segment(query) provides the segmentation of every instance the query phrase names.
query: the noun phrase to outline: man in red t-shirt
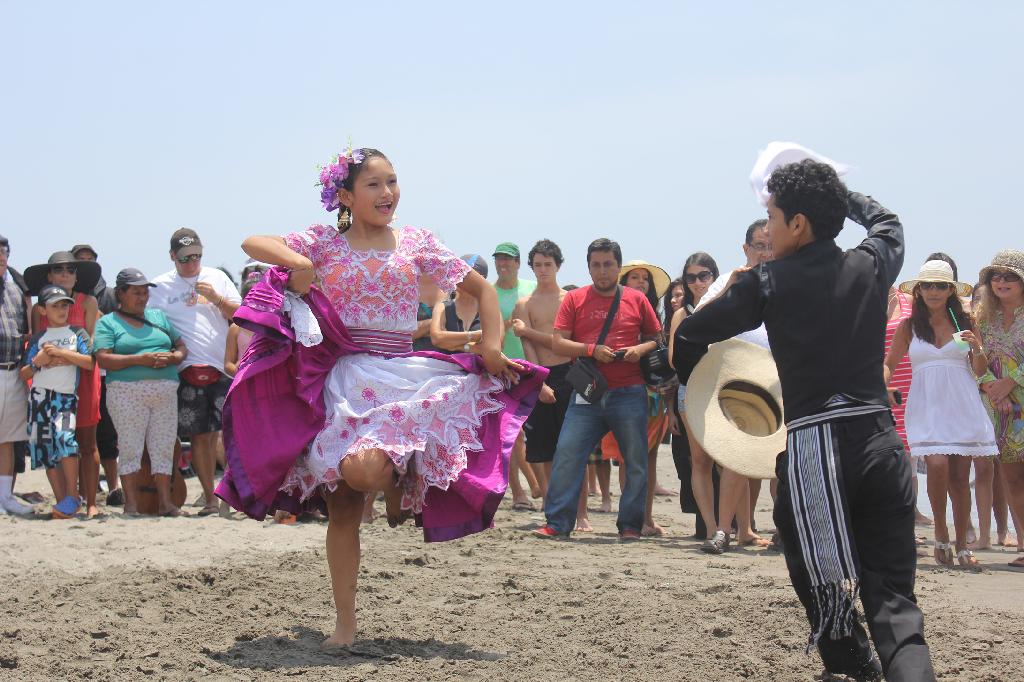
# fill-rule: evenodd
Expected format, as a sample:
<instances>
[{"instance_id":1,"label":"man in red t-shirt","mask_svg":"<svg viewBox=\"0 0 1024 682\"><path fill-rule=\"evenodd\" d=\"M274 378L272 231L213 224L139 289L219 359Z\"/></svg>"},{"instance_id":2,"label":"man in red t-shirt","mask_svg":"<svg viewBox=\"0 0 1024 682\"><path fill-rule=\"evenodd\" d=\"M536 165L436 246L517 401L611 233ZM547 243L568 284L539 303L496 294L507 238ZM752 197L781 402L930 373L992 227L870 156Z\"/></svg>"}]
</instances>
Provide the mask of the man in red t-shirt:
<instances>
[{"instance_id":1,"label":"man in red t-shirt","mask_svg":"<svg viewBox=\"0 0 1024 682\"><path fill-rule=\"evenodd\" d=\"M572 358L589 357L595 359L608 384L608 391L593 405L574 393L559 436L545 506L546 524L534 532L542 537L566 537L575 526L578 500L585 473L588 456L609 430L614 434L623 454L626 478L620 501L617 525L621 539L639 539L643 522L647 480L647 396L643 376L638 363L641 357L655 348L661 326L648 300L637 290L623 287L620 304L603 344L596 343L616 293L622 260L620 246L615 242L601 238L588 246L588 266L593 284L569 292L564 298L555 322L551 348L556 354Z\"/></svg>"}]
</instances>

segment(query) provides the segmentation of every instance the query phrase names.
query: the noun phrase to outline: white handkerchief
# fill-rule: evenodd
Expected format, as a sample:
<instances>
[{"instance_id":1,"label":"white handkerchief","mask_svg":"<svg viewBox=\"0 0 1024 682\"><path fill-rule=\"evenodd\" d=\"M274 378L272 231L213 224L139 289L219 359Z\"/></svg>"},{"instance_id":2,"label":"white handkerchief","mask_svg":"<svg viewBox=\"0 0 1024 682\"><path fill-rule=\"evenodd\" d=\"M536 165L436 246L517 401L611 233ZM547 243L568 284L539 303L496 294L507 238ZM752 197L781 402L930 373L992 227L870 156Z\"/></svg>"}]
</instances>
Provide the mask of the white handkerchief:
<instances>
[{"instance_id":1,"label":"white handkerchief","mask_svg":"<svg viewBox=\"0 0 1024 682\"><path fill-rule=\"evenodd\" d=\"M286 291L283 307L284 312L289 314L292 328L295 334L296 340L306 347L316 346L324 340L318 321L307 304L294 292Z\"/></svg>"},{"instance_id":2,"label":"white handkerchief","mask_svg":"<svg viewBox=\"0 0 1024 682\"><path fill-rule=\"evenodd\" d=\"M801 161L808 158L832 166L839 176L844 176L852 167L844 163L835 161L801 145L790 142L772 141L765 149L760 152L750 175L750 182L756 197L762 206L767 206L769 195L766 186L768 180L774 170L781 166Z\"/></svg>"}]
</instances>

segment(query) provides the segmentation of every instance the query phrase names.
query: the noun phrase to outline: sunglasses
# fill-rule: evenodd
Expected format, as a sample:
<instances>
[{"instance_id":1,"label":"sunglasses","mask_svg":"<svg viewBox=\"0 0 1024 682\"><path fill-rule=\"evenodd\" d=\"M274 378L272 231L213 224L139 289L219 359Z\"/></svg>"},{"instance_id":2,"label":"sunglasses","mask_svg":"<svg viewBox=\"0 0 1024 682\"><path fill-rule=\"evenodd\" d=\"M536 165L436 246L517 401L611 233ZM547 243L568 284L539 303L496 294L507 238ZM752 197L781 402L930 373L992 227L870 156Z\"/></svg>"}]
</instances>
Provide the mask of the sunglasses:
<instances>
[{"instance_id":1,"label":"sunglasses","mask_svg":"<svg viewBox=\"0 0 1024 682\"><path fill-rule=\"evenodd\" d=\"M177 262L181 264L192 262L196 262L200 260L202 256L201 254L194 254L190 255L176 258Z\"/></svg>"},{"instance_id":2,"label":"sunglasses","mask_svg":"<svg viewBox=\"0 0 1024 682\"><path fill-rule=\"evenodd\" d=\"M752 242L747 245L748 247L757 252L761 253L765 252L769 252L772 250L770 244Z\"/></svg>"},{"instance_id":3,"label":"sunglasses","mask_svg":"<svg viewBox=\"0 0 1024 682\"><path fill-rule=\"evenodd\" d=\"M920 282L920 289L924 291L931 290L945 291L950 289L953 285L948 282Z\"/></svg>"},{"instance_id":4,"label":"sunglasses","mask_svg":"<svg viewBox=\"0 0 1024 682\"><path fill-rule=\"evenodd\" d=\"M50 273L63 274L76 274L77 268L73 266L55 266L50 269Z\"/></svg>"},{"instance_id":5,"label":"sunglasses","mask_svg":"<svg viewBox=\"0 0 1024 682\"><path fill-rule=\"evenodd\" d=\"M1008 272L999 272L991 275L987 280L989 283L994 282L1000 282L1011 283L1022 282L1021 277L1014 273Z\"/></svg>"},{"instance_id":6,"label":"sunglasses","mask_svg":"<svg viewBox=\"0 0 1024 682\"><path fill-rule=\"evenodd\" d=\"M710 281L713 277L712 271L708 270L704 270L697 273L685 273L684 278L685 282L691 284L697 282L698 280L703 283Z\"/></svg>"}]
</instances>

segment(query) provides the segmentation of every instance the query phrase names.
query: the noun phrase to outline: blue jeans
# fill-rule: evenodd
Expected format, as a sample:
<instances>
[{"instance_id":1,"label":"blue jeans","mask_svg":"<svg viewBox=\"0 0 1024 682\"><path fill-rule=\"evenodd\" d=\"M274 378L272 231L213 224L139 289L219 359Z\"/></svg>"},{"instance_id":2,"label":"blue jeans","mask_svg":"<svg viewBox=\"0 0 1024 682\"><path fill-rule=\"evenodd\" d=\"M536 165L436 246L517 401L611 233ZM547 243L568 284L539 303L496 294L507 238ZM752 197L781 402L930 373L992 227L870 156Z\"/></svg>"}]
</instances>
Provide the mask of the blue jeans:
<instances>
[{"instance_id":1,"label":"blue jeans","mask_svg":"<svg viewBox=\"0 0 1024 682\"><path fill-rule=\"evenodd\" d=\"M617 523L619 532L642 529L647 489L647 393L643 384L608 390L601 400L594 404L578 401L574 392L559 436L545 503L545 512L548 525L558 533L569 533L575 526L580 492L584 480L588 458L609 429L617 439L626 469L625 487L621 494Z\"/></svg>"}]
</instances>

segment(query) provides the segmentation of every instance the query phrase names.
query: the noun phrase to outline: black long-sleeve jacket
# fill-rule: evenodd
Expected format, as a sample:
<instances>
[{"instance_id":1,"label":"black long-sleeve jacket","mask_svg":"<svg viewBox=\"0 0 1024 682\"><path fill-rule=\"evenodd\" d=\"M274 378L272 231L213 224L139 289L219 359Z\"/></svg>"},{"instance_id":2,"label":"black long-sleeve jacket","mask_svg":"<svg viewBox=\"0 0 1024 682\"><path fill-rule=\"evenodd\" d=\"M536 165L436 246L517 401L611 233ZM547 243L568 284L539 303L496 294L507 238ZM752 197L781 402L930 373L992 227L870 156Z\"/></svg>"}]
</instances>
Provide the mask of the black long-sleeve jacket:
<instances>
[{"instance_id":1,"label":"black long-sleeve jacket","mask_svg":"<svg viewBox=\"0 0 1024 682\"><path fill-rule=\"evenodd\" d=\"M883 364L888 291L902 268L904 253L903 229L897 216L866 195L850 192L848 199L848 218L868 228L868 235L858 247L843 252L832 239L814 241L788 256L743 273L731 287L718 298L684 319L675 333L673 363L683 385L709 345L765 324L780 378L787 422L821 412L833 396L845 396L859 403L888 406L883 376Z\"/></svg>"}]
</instances>

